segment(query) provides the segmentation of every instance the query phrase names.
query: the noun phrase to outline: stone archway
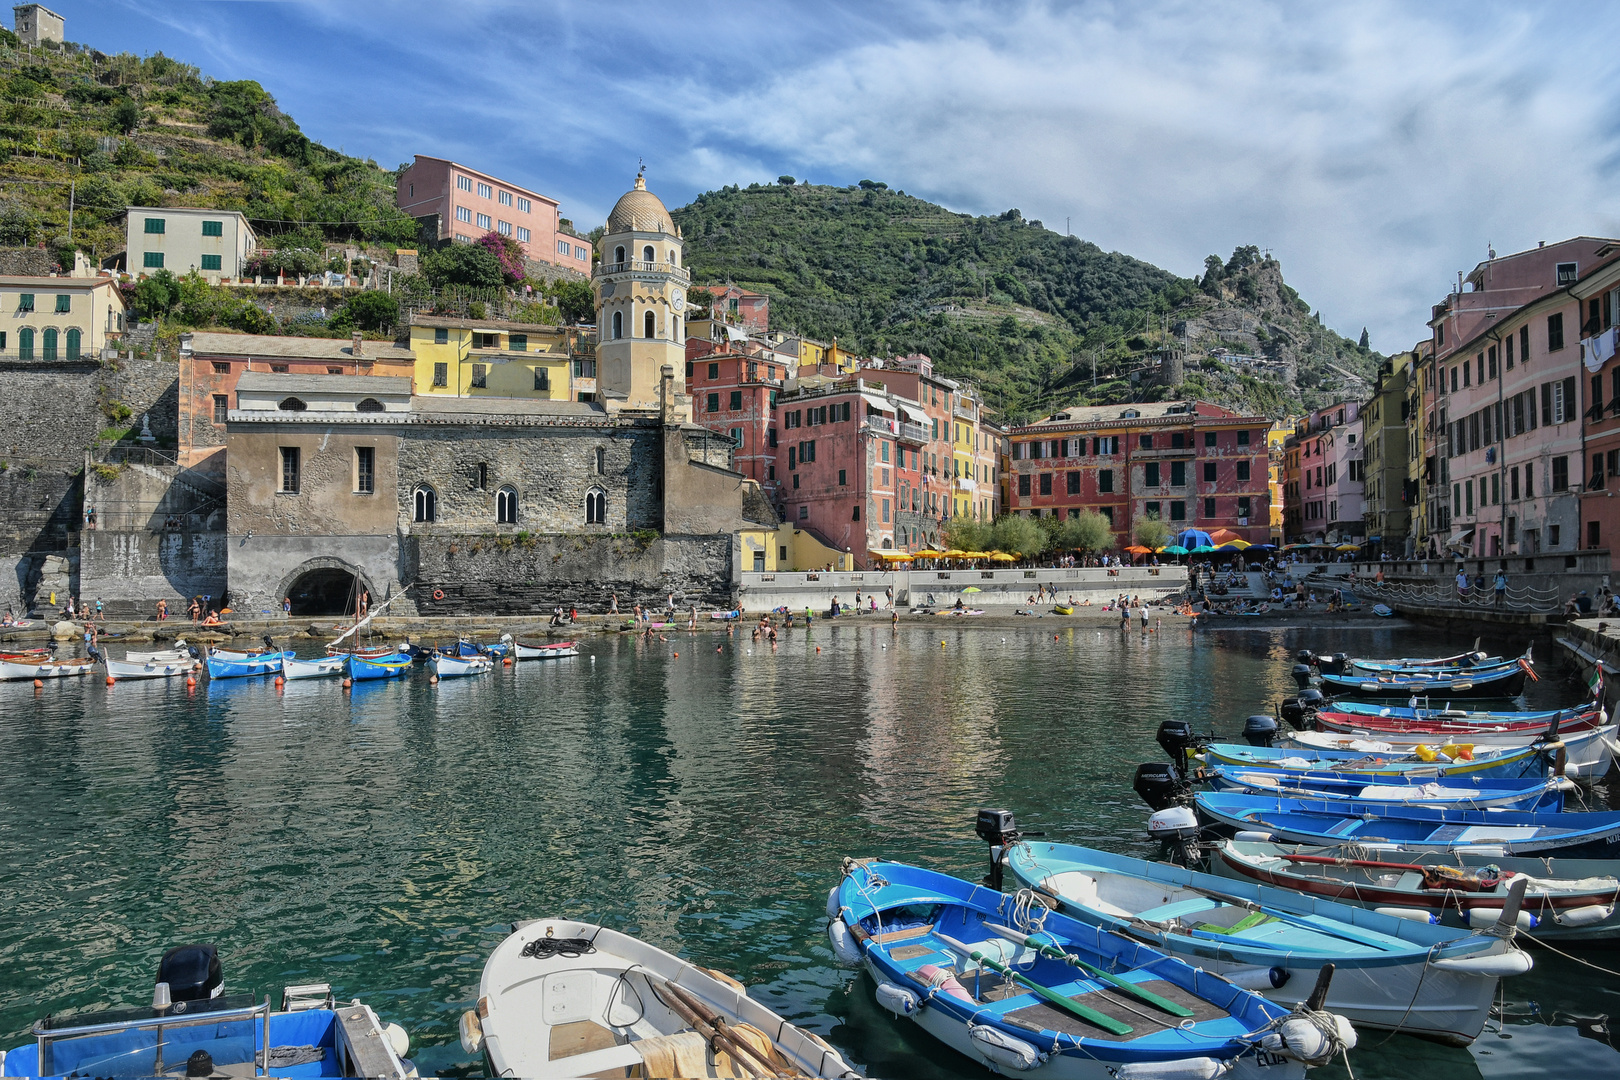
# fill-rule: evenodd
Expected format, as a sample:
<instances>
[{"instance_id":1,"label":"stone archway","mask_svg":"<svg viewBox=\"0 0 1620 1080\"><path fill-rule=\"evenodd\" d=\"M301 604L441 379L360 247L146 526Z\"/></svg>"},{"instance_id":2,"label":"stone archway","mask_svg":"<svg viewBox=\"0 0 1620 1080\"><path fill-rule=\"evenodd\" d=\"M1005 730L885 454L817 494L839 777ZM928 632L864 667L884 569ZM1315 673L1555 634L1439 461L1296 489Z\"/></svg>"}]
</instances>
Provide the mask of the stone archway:
<instances>
[{"instance_id":1,"label":"stone archway","mask_svg":"<svg viewBox=\"0 0 1620 1080\"><path fill-rule=\"evenodd\" d=\"M327 617L352 615L355 607L355 598L360 591L369 592L374 606L379 600L375 587L357 566L335 557L317 557L306 561L280 581L274 600L279 607L284 598L291 599L291 614L296 617Z\"/></svg>"}]
</instances>

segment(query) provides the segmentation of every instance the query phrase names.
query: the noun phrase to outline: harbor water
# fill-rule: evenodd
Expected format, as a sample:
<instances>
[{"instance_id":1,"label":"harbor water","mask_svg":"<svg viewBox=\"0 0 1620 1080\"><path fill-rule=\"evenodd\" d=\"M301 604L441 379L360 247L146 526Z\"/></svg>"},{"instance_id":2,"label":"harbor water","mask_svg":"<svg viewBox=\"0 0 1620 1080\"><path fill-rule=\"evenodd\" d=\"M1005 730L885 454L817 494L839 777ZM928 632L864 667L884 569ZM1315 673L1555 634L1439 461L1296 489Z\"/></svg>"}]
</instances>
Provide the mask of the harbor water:
<instances>
[{"instance_id":1,"label":"harbor water","mask_svg":"<svg viewBox=\"0 0 1620 1080\"><path fill-rule=\"evenodd\" d=\"M1143 807L1129 787L1135 763L1162 757L1152 738L1161 719L1177 718L1230 735L1291 692L1292 652L1304 646L1377 656L1456 653L1472 643L1409 630L1336 631L1330 640L1303 630L1126 632L1033 619L1021 630L843 620L789 632L775 649L739 634L588 638L579 657L501 667L492 675L429 685L425 675L343 689L336 680L179 682L0 684L0 846L0 1046L20 1045L40 1015L148 1002L159 955L175 943L217 944L229 990L276 994L287 984L325 980L408 1029L422 1074L479 1075L455 1038L458 1015L473 1004L484 958L516 920L553 915L603 922L741 979L761 1001L823 1035L873 1077L987 1077L986 1071L876 1008L867 976L835 966L824 932L824 901L845 855L899 859L978 879L987 857L972 828L977 807L1004 807L1050 838L1151 857ZM1539 948L1532 974L1503 982L1501 1017L1470 1050L1366 1031L1349 1061L1357 1078L1571 1077L1620 1075L1609 1016L1620 1016L1620 979ZM1545 655L1527 702L1545 709L1576 702L1584 690ZM1560 945L1589 963L1620 970L1620 951ZM1344 1077L1342 1062L1313 1076Z\"/></svg>"}]
</instances>

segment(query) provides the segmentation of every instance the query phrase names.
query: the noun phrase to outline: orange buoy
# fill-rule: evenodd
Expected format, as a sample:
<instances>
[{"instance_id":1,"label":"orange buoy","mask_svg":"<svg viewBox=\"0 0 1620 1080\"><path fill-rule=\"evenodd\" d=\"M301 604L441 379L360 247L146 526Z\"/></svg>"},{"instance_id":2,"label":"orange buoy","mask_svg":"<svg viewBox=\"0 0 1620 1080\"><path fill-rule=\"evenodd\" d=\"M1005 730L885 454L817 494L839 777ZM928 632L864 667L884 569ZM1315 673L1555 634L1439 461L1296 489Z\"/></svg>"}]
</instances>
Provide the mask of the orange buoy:
<instances>
[{"instance_id":1,"label":"orange buoy","mask_svg":"<svg viewBox=\"0 0 1620 1080\"><path fill-rule=\"evenodd\" d=\"M285 680L282 676L278 675L274 681L274 685L279 687L285 685Z\"/></svg>"},{"instance_id":2,"label":"orange buoy","mask_svg":"<svg viewBox=\"0 0 1620 1080\"><path fill-rule=\"evenodd\" d=\"M342 686L346 689L351 688L353 684L353 678L345 677L342 682Z\"/></svg>"},{"instance_id":3,"label":"orange buoy","mask_svg":"<svg viewBox=\"0 0 1620 1080\"><path fill-rule=\"evenodd\" d=\"M33 685L35 689L43 689L44 684L42 680L37 678L33 681Z\"/></svg>"},{"instance_id":4,"label":"orange buoy","mask_svg":"<svg viewBox=\"0 0 1620 1080\"><path fill-rule=\"evenodd\" d=\"M822 650L820 646L816 646L816 654L820 654Z\"/></svg>"},{"instance_id":5,"label":"orange buoy","mask_svg":"<svg viewBox=\"0 0 1620 1080\"><path fill-rule=\"evenodd\" d=\"M674 658L678 658L680 653L676 652L673 654Z\"/></svg>"},{"instance_id":6,"label":"orange buoy","mask_svg":"<svg viewBox=\"0 0 1620 1080\"><path fill-rule=\"evenodd\" d=\"M194 676L188 675L185 681L185 685L188 687L196 687L196 680Z\"/></svg>"},{"instance_id":7,"label":"orange buoy","mask_svg":"<svg viewBox=\"0 0 1620 1080\"><path fill-rule=\"evenodd\" d=\"M439 681L439 676L435 675L431 675L429 680L430 684L437 684Z\"/></svg>"},{"instance_id":8,"label":"orange buoy","mask_svg":"<svg viewBox=\"0 0 1620 1080\"><path fill-rule=\"evenodd\" d=\"M503 666L513 666L513 660L510 656L503 659Z\"/></svg>"},{"instance_id":9,"label":"orange buoy","mask_svg":"<svg viewBox=\"0 0 1620 1080\"><path fill-rule=\"evenodd\" d=\"M106 678L106 685L110 686L115 685L115 678L109 674Z\"/></svg>"}]
</instances>

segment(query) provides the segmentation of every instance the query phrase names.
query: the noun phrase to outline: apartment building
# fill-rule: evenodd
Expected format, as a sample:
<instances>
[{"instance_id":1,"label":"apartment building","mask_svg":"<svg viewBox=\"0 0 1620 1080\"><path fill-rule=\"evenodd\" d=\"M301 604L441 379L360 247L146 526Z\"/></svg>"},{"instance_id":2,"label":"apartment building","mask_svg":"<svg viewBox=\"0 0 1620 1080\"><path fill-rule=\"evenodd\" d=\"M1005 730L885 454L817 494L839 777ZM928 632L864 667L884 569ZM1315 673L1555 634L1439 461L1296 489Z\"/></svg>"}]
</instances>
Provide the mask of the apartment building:
<instances>
[{"instance_id":1,"label":"apartment building","mask_svg":"<svg viewBox=\"0 0 1620 1080\"><path fill-rule=\"evenodd\" d=\"M7 317L0 324L0 359L27 361L96 360L105 346L118 340L125 328L126 306L115 280L106 276L87 277L0 275L0 309Z\"/></svg>"},{"instance_id":2,"label":"apartment building","mask_svg":"<svg viewBox=\"0 0 1620 1080\"><path fill-rule=\"evenodd\" d=\"M594 357L579 355L589 344L589 331L574 327L495 320L475 320L415 314L410 325L410 348L414 358L414 393L426 396L477 397L507 397L557 401L594 400L579 394L594 394ZM575 379L576 367L582 375Z\"/></svg>"},{"instance_id":3,"label":"apartment building","mask_svg":"<svg viewBox=\"0 0 1620 1080\"><path fill-rule=\"evenodd\" d=\"M421 222L424 232L439 240L469 242L492 232L515 239L530 258L582 274L591 274L593 252L589 241L571 233L556 200L449 159L416 154L414 163L401 173L396 190L396 206Z\"/></svg>"},{"instance_id":4,"label":"apartment building","mask_svg":"<svg viewBox=\"0 0 1620 1080\"><path fill-rule=\"evenodd\" d=\"M1380 553L1402 556L1416 551L1410 536L1410 508L1416 497L1408 485L1410 404L1408 394L1415 356L1408 352L1393 355L1381 366L1372 398L1364 405L1365 519L1368 545L1375 545Z\"/></svg>"},{"instance_id":5,"label":"apartment building","mask_svg":"<svg viewBox=\"0 0 1620 1080\"><path fill-rule=\"evenodd\" d=\"M1296 435L1299 452L1299 540L1320 543L1354 542L1364 537L1364 466L1363 423L1358 402L1342 401L1314 411L1301 420Z\"/></svg>"},{"instance_id":6,"label":"apartment building","mask_svg":"<svg viewBox=\"0 0 1620 1080\"><path fill-rule=\"evenodd\" d=\"M1620 401L1620 283L1620 262L1616 260L1583 277L1570 290L1581 312L1580 349L1586 389L1584 428L1587 479L1580 496L1583 547L1589 549L1606 548L1613 551L1620 542Z\"/></svg>"},{"instance_id":7,"label":"apartment building","mask_svg":"<svg viewBox=\"0 0 1620 1080\"><path fill-rule=\"evenodd\" d=\"M212 284L242 279L245 265L257 247L257 237L245 216L237 212L195 208L168 208L130 207L126 209L126 238L125 269L138 278L165 269L180 277L196 270Z\"/></svg>"}]
</instances>

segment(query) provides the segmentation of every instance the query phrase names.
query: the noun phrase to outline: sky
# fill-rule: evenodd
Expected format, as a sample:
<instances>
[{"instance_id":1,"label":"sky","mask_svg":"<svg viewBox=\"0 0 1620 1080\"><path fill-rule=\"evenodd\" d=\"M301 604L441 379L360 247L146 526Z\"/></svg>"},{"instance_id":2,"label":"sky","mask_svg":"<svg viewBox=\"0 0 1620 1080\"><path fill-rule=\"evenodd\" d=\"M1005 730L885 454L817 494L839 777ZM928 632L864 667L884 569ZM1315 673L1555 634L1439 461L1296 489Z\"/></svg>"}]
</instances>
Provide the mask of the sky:
<instances>
[{"instance_id":1,"label":"sky","mask_svg":"<svg viewBox=\"0 0 1620 1080\"><path fill-rule=\"evenodd\" d=\"M164 52L220 79L257 79L313 139L392 168L420 153L453 158L554 197L582 231L599 224L645 160L649 186L673 209L706 189L790 176L842 186L866 177L969 214L1019 208L1026 217L1190 277L1208 256L1253 243L1277 256L1287 279L1332 327L1352 337L1368 326L1374 348L1395 352L1426 336L1429 307L1493 248L1501 254L1576 235L1620 236L1620 51L1620 5L1461 3L1014 2L618 3L559 0L325 0L50 0L67 21L67 37L105 51Z\"/></svg>"}]
</instances>

